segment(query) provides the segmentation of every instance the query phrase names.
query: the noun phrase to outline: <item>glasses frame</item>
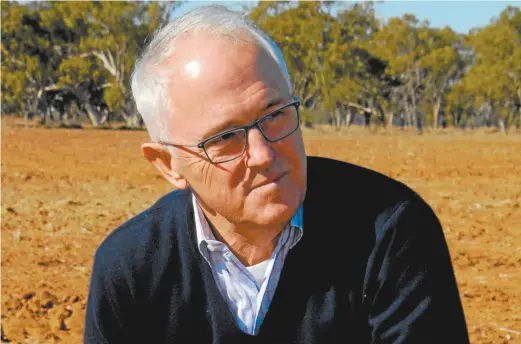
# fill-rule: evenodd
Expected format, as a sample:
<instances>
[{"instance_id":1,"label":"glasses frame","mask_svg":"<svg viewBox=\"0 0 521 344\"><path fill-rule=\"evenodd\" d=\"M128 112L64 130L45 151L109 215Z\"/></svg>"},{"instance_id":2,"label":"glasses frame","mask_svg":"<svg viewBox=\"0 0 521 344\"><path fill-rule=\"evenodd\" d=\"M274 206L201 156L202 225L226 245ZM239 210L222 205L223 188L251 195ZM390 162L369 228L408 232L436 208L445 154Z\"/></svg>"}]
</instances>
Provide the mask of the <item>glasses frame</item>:
<instances>
[{"instance_id":1,"label":"glasses frame","mask_svg":"<svg viewBox=\"0 0 521 344\"><path fill-rule=\"evenodd\" d=\"M161 140L157 142L161 144L174 147L189 147L202 149L210 162L215 165L225 163L237 159L243 155L248 145L248 131L253 128L257 128L264 138L271 143L277 142L293 134L300 126L300 118L299 107L301 103L298 97L292 96L293 101L283 106L272 111L251 123L247 125L224 131L211 136L194 145L184 145L161 141ZM206 143L220 136L238 131L245 131L245 141L242 152L237 156L227 160L216 162L212 161L207 152L205 146ZM276 140L272 140L267 137L263 131L260 125L266 118L291 106L294 106L297 113L297 124L295 128L287 134Z\"/></svg>"}]
</instances>

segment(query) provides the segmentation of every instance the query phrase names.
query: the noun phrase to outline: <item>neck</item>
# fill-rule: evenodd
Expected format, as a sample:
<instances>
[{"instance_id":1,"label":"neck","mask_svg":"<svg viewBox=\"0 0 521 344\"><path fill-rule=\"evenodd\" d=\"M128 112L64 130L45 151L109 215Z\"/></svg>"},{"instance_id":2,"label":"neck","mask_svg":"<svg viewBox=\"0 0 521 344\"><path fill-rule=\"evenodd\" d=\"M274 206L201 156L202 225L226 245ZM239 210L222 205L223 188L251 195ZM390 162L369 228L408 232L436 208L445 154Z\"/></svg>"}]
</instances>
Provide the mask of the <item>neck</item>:
<instances>
[{"instance_id":1,"label":"neck","mask_svg":"<svg viewBox=\"0 0 521 344\"><path fill-rule=\"evenodd\" d=\"M208 212L203 207L203 210L213 229L215 235L218 240L226 244L238 259L246 266L254 265L269 259L277 243L280 234L284 228L284 225L262 226L235 224L230 222L221 216L216 214L212 214Z\"/></svg>"}]
</instances>

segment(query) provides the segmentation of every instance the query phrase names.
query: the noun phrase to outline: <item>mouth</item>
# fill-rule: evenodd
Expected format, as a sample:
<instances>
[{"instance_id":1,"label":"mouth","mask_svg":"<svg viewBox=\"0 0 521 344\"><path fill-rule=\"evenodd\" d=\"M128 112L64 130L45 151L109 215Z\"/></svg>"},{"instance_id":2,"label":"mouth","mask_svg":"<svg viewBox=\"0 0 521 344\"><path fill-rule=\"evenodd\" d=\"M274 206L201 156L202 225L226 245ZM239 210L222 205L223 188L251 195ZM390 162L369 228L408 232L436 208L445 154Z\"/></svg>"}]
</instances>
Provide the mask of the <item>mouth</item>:
<instances>
[{"instance_id":1,"label":"mouth","mask_svg":"<svg viewBox=\"0 0 521 344\"><path fill-rule=\"evenodd\" d=\"M285 173L282 173L261 183L260 183L253 187L253 189L259 188L265 186L269 184L276 183L278 182L287 175L287 172L283 172Z\"/></svg>"}]
</instances>

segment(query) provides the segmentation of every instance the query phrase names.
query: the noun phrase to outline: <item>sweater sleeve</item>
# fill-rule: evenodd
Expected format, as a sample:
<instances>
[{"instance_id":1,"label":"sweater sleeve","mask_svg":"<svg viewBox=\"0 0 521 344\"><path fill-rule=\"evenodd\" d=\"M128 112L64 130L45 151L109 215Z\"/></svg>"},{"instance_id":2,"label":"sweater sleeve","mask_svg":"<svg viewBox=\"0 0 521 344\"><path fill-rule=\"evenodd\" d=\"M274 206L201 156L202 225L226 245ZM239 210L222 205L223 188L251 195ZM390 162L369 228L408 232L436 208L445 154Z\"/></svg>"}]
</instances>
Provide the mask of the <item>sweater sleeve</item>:
<instances>
[{"instance_id":1,"label":"sweater sleeve","mask_svg":"<svg viewBox=\"0 0 521 344\"><path fill-rule=\"evenodd\" d=\"M410 200L402 202L378 217L375 223L376 238L374 248L369 258L365 274L363 294L363 306L367 315L368 326L372 343L469 343L463 310L448 249L439 220L431 208L418 196Z\"/></svg>"},{"instance_id":2,"label":"sweater sleeve","mask_svg":"<svg viewBox=\"0 0 521 344\"><path fill-rule=\"evenodd\" d=\"M130 321L130 316L132 309L133 302L131 289L128 282L129 271L122 263L123 259L118 253L102 245L97 251L94 260L87 303L84 333L84 344L103 344L132 343L132 337Z\"/></svg>"}]
</instances>

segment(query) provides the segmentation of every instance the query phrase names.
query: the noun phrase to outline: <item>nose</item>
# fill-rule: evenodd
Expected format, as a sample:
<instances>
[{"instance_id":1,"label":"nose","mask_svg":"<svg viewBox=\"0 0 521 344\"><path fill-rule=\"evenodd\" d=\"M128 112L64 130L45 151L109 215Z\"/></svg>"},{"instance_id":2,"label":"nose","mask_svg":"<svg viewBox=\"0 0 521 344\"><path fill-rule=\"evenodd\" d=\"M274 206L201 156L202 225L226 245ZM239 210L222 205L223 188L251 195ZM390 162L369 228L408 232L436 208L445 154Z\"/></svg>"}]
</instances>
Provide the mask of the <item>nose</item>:
<instances>
[{"instance_id":1,"label":"nose","mask_svg":"<svg viewBox=\"0 0 521 344\"><path fill-rule=\"evenodd\" d=\"M266 140L258 128L251 128L247 134L247 145L245 154L246 156L246 163L249 168L268 168L273 162L275 158L275 153L273 149L272 144Z\"/></svg>"}]
</instances>

